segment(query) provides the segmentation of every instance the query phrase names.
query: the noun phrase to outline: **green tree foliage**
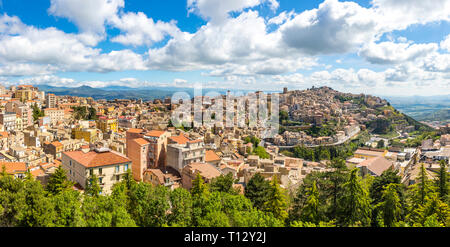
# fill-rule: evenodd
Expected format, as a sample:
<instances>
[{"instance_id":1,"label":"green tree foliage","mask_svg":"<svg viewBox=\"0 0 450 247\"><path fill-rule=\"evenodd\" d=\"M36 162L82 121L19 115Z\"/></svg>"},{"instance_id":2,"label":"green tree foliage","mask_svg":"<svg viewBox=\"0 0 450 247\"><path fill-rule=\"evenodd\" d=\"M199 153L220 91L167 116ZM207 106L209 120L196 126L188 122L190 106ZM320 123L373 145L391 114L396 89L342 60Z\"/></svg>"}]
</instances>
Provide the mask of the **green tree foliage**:
<instances>
[{"instance_id":1,"label":"green tree foliage","mask_svg":"<svg viewBox=\"0 0 450 247\"><path fill-rule=\"evenodd\" d=\"M245 196L250 199L250 200L255 208L262 210L263 209L265 204L268 199L268 193L270 188L270 184L260 173L256 173L249 181L246 187L245 188Z\"/></svg>"},{"instance_id":2,"label":"green tree foliage","mask_svg":"<svg viewBox=\"0 0 450 247\"><path fill-rule=\"evenodd\" d=\"M440 188L439 189L439 196L442 200L446 201L448 197L449 187L449 183L448 168L445 160L441 160L440 162L440 166L439 175L436 181L436 187Z\"/></svg>"},{"instance_id":3,"label":"green tree foliage","mask_svg":"<svg viewBox=\"0 0 450 247\"><path fill-rule=\"evenodd\" d=\"M338 224L344 226L369 226L370 224L371 209L370 200L369 194L362 184L358 175L358 169L356 168L350 172L350 176L348 181L342 186L343 191L343 195L339 199L339 203Z\"/></svg>"},{"instance_id":4,"label":"green tree foliage","mask_svg":"<svg viewBox=\"0 0 450 247\"><path fill-rule=\"evenodd\" d=\"M34 121L36 121L41 117L45 116L44 110L43 112L39 107L38 107L36 103L32 106L32 113Z\"/></svg>"},{"instance_id":5,"label":"green tree foliage","mask_svg":"<svg viewBox=\"0 0 450 247\"><path fill-rule=\"evenodd\" d=\"M319 195L316 184L316 181L314 181L312 186L308 192L307 195L306 205L305 206L301 212L301 219L303 222L307 222L316 224L319 223L320 219L319 212Z\"/></svg>"},{"instance_id":6,"label":"green tree foliage","mask_svg":"<svg viewBox=\"0 0 450 247\"><path fill-rule=\"evenodd\" d=\"M392 227L396 222L400 220L402 212L402 206L398 194L397 184L390 184L385 187L382 196L382 200L376 207L380 210L383 217L383 221L384 225L388 227Z\"/></svg>"},{"instance_id":7,"label":"green tree foliage","mask_svg":"<svg viewBox=\"0 0 450 247\"><path fill-rule=\"evenodd\" d=\"M85 193L91 196L98 196L102 190L100 186L98 176L92 173L86 181Z\"/></svg>"},{"instance_id":8,"label":"green tree foliage","mask_svg":"<svg viewBox=\"0 0 450 247\"><path fill-rule=\"evenodd\" d=\"M227 175L222 175L213 179L210 185L210 190L213 191L224 192L232 194L236 194L237 193L235 189L233 187L234 182L235 184L235 180L232 173L228 173Z\"/></svg>"},{"instance_id":9,"label":"green tree foliage","mask_svg":"<svg viewBox=\"0 0 450 247\"><path fill-rule=\"evenodd\" d=\"M47 191L53 194L57 194L72 187L73 185L74 184L67 179L66 171L60 166L59 166L54 173L50 176L49 181L46 188Z\"/></svg>"},{"instance_id":10,"label":"green tree foliage","mask_svg":"<svg viewBox=\"0 0 450 247\"><path fill-rule=\"evenodd\" d=\"M273 176L271 182L270 181L270 186L268 191L267 200L264 204L264 211L270 213L276 218L282 221L286 219L288 215L287 211L287 207L286 192L282 189L278 183L278 179L277 176Z\"/></svg>"},{"instance_id":11,"label":"green tree foliage","mask_svg":"<svg viewBox=\"0 0 450 247\"><path fill-rule=\"evenodd\" d=\"M269 152L268 154L264 147L260 146L256 146L258 147L254 148L252 153L259 156L259 158L264 159L269 159L270 157Z\"/></svg>"}]
</instances>

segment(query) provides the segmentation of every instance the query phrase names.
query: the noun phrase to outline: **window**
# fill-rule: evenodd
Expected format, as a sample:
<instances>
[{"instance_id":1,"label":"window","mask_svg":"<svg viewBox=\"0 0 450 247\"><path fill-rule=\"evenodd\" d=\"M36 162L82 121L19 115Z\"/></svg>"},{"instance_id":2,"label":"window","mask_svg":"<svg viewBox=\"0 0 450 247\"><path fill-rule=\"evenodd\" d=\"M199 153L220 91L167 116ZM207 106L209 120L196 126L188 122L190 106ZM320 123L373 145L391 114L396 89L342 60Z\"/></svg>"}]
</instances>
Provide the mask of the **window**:
<instances>
[{"instance_id":1,"label":"window","mask_svg":"<svg viewBox=\"0 0 450 247\"><path fill-rule=\"evenodd\" d=\"M72 161L70 159L69 164L71 167L72 165Z\"/></svg>"},{"instance_id":2,"label":"window","mask_svg":"<svg viewBox=\"0 0 450 247\"><path fill-rule=\"evenodd\" d=\"M124 166L124 171L128 171L128 164L127 164L125 165Z\"/></svg>"},{"instance_id":3,"label":"window","mask_svg":"<svg viewBox=\"0 0 450 247\"><path fill-rule=\"evenodd\" d=\"M120 175L117 175L116 178L117 181L120 181Z\"/></svg>"},{"instance_id":4,"label":"window","mask_svg":"<svg viewBox=\"0 0 450 247\"><path fill-rule=\"evenodd\" d=\"M99 175L103 174L102 173L102 168L99 168Z\"/></svg>"},{"instance_id":5,"label":"window","mask_svg":"<svg viewBox=\"0 0 450 247\"><path fill-rule=\"evenodd\" d=\"M99 184L103 184L102 183L103 178L99 178Z\"/></svg>"},{"instance_id":6,"label":"window","mask_svg":"<svg viewBox=\"0 0 450 247\"><path fill-rule=\"evenodd\" d=\"M115 170L117 174L120 170L120 166L116 166L116 169Z\"/></svg>"},{"instance_id":7,"label":"window","mask_svg":"<svg viewBox=\"0 0 450 247\"><path fill-rule=\"evenodd\" d=\"M90 169L89 172L90 176L94 175L93 174L93 169Z\"/></svg>"}]
</instances>

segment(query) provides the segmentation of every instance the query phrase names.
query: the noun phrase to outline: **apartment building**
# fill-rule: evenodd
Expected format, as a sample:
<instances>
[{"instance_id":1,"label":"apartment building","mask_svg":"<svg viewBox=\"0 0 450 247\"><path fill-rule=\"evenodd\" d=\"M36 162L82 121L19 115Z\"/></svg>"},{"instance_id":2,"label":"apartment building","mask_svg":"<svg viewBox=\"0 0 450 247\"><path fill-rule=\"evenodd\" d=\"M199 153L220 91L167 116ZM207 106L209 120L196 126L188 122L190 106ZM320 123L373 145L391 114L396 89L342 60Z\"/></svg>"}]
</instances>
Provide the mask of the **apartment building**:
<instances>
[{"instance_id":1,"label":"apartment building","mask_svg":"<svg viewBox=\"0 0 450 247\"><path fill-rule=\"evenodd\" d=\"M186 166L190 164L195 162L199 163L203 163L205 160L205 145L203 140L196 140L192 141L188 141L184 144L169 144L167 147L167 166L171 167L175 169L181 173L182 169Z\"/></svg>"},{"instance_id":2,"label":"apartment building","mask_svg":"<svg viewBox=\"0 0 450 247\"><path fill-rule=\"evenodd\" d=\"M64 119L64 111L63 109L51 108L47 108L43 110L45 115L46 116L50 117L50 121L52 125L56 125L58 121L63 121Z\"/></svg>"},{"instance_id":3,"label":"apartment building","mask_svg":"<svg viewBox=\"0 0 450 247\"><path fill-rule=\"evenodd\" d=\"M45 100L46 108L56 108L56 96L53 94L48 94L45 96Z\"/></svg>"},{"instance_id":4,"label":"apartment building","mask_svg":"<svg viewBox=\"0 0 450 247\"><path fill-rule=\"evenodd\" d=\"M119 153L106 148L102 148L98 149L92 150L85 149L77 151L62 152L62 166L67 172L69 180L76 182L84 189L86 188L86 183L90 177L94 174L98 177L99 184L102 190L102 194L110 194L112 191L112 186L123 179L128 170L132 168L132 163L130 159Z\"/></svg>"},{"instance_id":5,"label":"apartment building","mask_svg":"<svg viewBox=\"0 0 450 247\"><path fill-rule=\"evenodd\" d=\"M0 124L3 125L5 131L9 132L10 131L14 131L16 126L16 113L14 112L6 112L0 114Z\"/></svg>"},{"instance_id":6,"label":"apartment building","mask_svg":"<svg viewBox=\"0 0 450 247\"><path fill-rule=\"evenodd\" d=\"M167 138L171 136L170 132L153 130L152 131L148 131L141 129L129 129L126 133L126 154L132 161L132 170L134 179L138 181L143 181L143 174L146 169L151 169L165 167L166 165Z\"/></svg>"},{"instance_id":7,"label":"apartment building","mask_svg":"<svg viewBox=\"0 0 450 247\"><path fill-rule=\"evenodd\" d=\"M117 119L113 118L104 117L100 117L98 121L97 122L97 128L101 130L104 133L110 132L110 131L114 132L118 132L118 123Z\"/></svg>"}]
</instances>

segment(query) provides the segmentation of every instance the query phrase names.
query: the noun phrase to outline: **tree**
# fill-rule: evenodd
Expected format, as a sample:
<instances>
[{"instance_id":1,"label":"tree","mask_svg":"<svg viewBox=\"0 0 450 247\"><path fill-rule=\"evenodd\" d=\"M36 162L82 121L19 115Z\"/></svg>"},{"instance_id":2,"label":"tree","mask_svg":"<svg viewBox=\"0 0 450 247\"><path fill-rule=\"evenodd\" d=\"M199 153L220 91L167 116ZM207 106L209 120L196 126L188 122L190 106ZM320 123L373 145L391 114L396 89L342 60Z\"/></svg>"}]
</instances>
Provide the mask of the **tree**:
<instances>
[{"instance_id":1,"label":"tree","mask_svg":"<svg viewBox=\"0 0 450 247\"><path fill-rule=\"evenodd\" d=\"M384 148L385 147L385 143L383 139L379 140L377 144L377 148Z\"/></svg>"},{"instance_id":2,"label":"tree","mask_svg":"<svg viewBox=\"0 0 450 247\"><path fill-rule=\"evenodd\" d=\"M257 146L253 151L252 153L259 156L259 158L264 159L269 159L270 157L270 156L267 152L264 147L261 146Z\"/></svg>"},{"instance_id":3,"label":"tree","mask_svg":"<svg viewBox=\"0 0 450 247\"><path fill-rule=\"evenodd\" d=\"M396 186L393 186L397 192L398 197L402 208L406 207L405 195L404 191L405 187L401 182L401 177L397 175L397 173L394 169L390 168L382 173L380 176L375 177L369 189L370 195L371 200L372 198L372 204L374 207L372 211L372 226L377 226L378 221L377 219L380 215L380 208L376 206L383 201L383 194L385 190L388 185L394 184Z\"/></svg>"},{"instance_id":4,"label":"tree","mask_svg":"<svg viewBox=\"0 0 450 247\"><path fill-rule=\"evenodd\" d=\"M54 222L56 227L81 227L85 225L81 209L82 204L81 201L81 197L79 192L74 190L64 190L50 197L54 207L57 216Z\"/></svg>"},{"instance_id":5,"label":"tree","mask_svg":"<svg viewBox=\"0 0 450 247\"><path fill-rule=\"evenodd\" d=\"M386 186L382 196L382 202L380 202L377 206L380 210L383 216L383 222L385 226L390 227L391 227L400 219L402 210L402 206L398 195L397 184L390 184Z\"/></svg>"},{"instance_id":6,"label":"tree","mask_svg":"<svg viewBox=\"0 0 450 247\"><path fill-rule=\"evenodd\" d=\"M33 120L36 121L41 117L45 116L45 113L38 107L36 103L32 106L32 108Z\"/></svg>"},{"instance_id":7,"label":"tree","mask_svg":"<svg viewBox=\"0 0 450 247\"><path fill-rule=\"evenodd\" d=\"M306 205L303 209L301 213L301 218L303 222L308 222L316 224L320 221L319 214L319 195L316 184L316 181L314 181L312 186L308 192L307 194L308 198L307 197Z\"/></svg>"},{"instance_id":8,"label":"tree","mask_svg":"<svg viewBox=\"0 0 450 247\"><path fill-rule=\"evenodd\" d=\"M448 182L449 178L448 175L447 166L445 160L441 160L440 162L440 166L439 175L436 181L436 184L439 189L439 197L444 200L446 200L448 195L449 188L449 184Z\"/></svg>"},{"instance_id":9,"label":"tree","mask_svg":"<svg viewBox=\"0 0 450 247\"><path fill-rule=\"evenodd\" d=\"M224 192L234 194L236 194L236 190L233 189L233 185L235 181L235 180L232 173L228 173L226 176L222 175L213 179L210 185L210 190L213 191Z\"/></svg>"},{"instance_id":10,"label":"tree","mask_svg":"<svg viewBox=\"0 0 450 247\"><path fill-rule=\"evenodd\" d=\"M346 226L351 226L358 225L367 226L370 224L371 218L370 220L371 210L370 199L368 191L363 187L360 181L358 174L358 168L354 168L350 173L350 177L348 181L342 186L343 191L343 195L339 200L339 208L338 221L339 225Z\"/></svg>"},{"instance_id":11,"label":"tree","mask_svg":"<svg viewBox=\"0 0 450 247\"><path fill-rule=\"evenodd\" d=\"M85 193L88 195L93 196L95 197L99 195L102 190L100 186L98 181L98 177L94 174L93 174L86 180L86 184Z\"/></svg>"},{"instance_id":12,"label":"tree","mask_svg":"<svg viewBox=\"0 0 450 247\"><path fill-rule=\"evenodd\" d=\"M50 176L49 181L46 188L49 193L56 194L60 193L63 191L72 187L74 184L67 179L66 171L61 167L63 166L59 166L54 173Z\"/></svg>"},{"instance_id":13,"label":"tree","mask_svg":"<svg viewBox=\"0 0 450 247\"><path fill-rule=\"evenodd\" d=\"M270 187L270 183L267 181L265 179L260 173L256 173L249 181L246 187L245 188L245 196L250 199L253 204L253 206L257 208L258 209L262 210L266 201L267 201L267 197Z\"/></svg>"},{"instance_id":14,"label":"tree","mask_svg":"<svg viewBox=\"0 0 450 247\"><path fill-rule=\"evenodd\" d=\"M192 198L190 193L186 189L182 188L177 188L170 192L170 198L171 206L170 213L168 217L168 225L170 226L183 227L187 227L192 226Z\"/></svg>"},{"instance_id":15,"label":"tree","mask_svg":"<svg viewBox=\"0 0 450 247\"><path fill-rule=\"evenodd\" d=\"M268 191L267 200L264 204L264 211L273 214L274 217L278 219L283 221L287 218L288 214L286 210L287 210L287 204L285 192L280 186L278 182L277 176L276 175L272 177L272 181L270 182L270 186Z\"/></svg>"}]
</instances>

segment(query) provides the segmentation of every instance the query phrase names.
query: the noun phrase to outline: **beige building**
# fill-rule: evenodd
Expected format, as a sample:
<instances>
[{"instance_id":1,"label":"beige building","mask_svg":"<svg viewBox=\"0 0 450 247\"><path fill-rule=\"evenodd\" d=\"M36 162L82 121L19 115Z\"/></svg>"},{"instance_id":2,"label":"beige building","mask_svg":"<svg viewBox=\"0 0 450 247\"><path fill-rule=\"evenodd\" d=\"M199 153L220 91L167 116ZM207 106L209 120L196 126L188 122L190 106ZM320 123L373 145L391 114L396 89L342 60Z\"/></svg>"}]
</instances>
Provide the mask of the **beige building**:
<instances>
[{"instance_id":1,"label":"beige building","mask_svg":"<svg viewBox=\"0 0 450 247\"><path fill-rule=\"evenodd\" d=\"M180 172L181 172L183 168L191 163L198 162L205 162L205 146L203 140L196 140L194 141L189 141L184 144L169 144L167 147L167 166L175 169Z\"/></svg>"},{"instance_id":2,"label":"beige building","mask_svg":"<svg viewBox=\"0 0 450 247\"><path fill-rule=\"evenodd\" d=\"M45 97L45 103L47 108L55 108L56 106L56 96L53 94L47 94Z\"/></svg>"},{"instance_id":3,"label":"beige building","mask_svg":"<svg viewBox=\"0 0 450 247\"><path fill-rule=\"evenodd\" d=\"M64 110L55 108L47 108L44 110L45 116L46 116L50 117L50 121L52 125L56 125L58 121L63 121L64 119Z\"/></svg>"},{"instance_id":4,"label":"beige building","mask_svg":"<svg viewBox=\"0 0 450 247\"><path fill-rule=\"evenodd\" d=\"M84 189L86 188L86 182L93 173L98 177L99 181L98 181L102 189L102 194L110 194L112 190L112 186L116 183L122 180L128 169L131 169L131 160L119 153L105 148L101 148L90 151L85 150L66 152L62 152L62 166L67 172L69 180L76 182Z\"/></svg>"}]
</instances>

